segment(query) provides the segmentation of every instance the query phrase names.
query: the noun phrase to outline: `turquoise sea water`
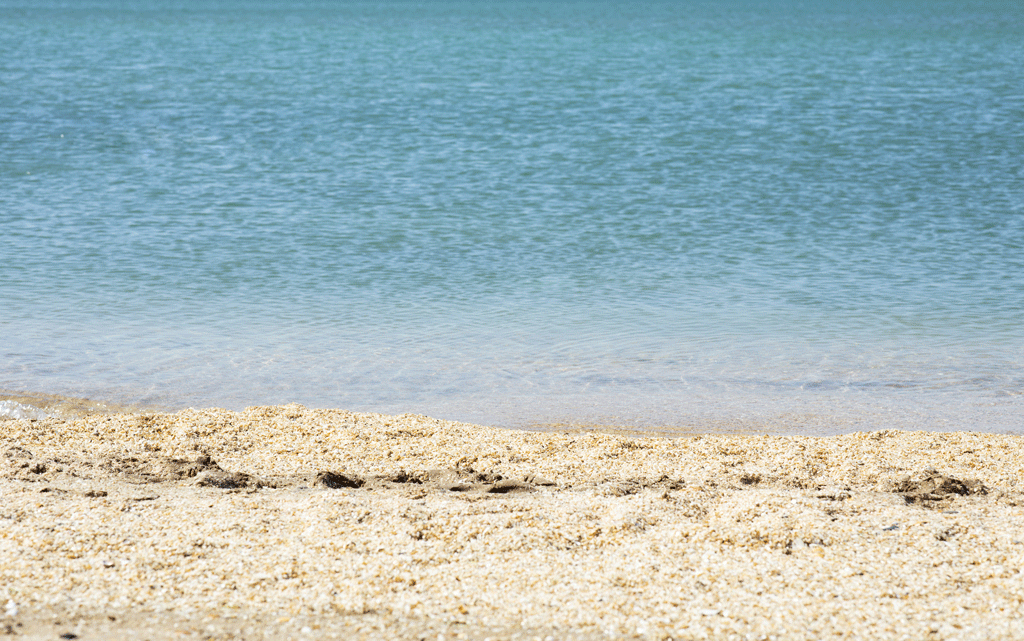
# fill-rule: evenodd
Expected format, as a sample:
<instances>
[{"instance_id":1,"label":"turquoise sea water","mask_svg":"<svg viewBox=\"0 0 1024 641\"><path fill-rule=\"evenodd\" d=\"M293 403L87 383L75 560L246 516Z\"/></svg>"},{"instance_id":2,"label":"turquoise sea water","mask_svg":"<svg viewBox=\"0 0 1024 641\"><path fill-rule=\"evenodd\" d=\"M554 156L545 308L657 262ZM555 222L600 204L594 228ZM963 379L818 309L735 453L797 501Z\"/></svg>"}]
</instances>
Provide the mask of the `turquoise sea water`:
<instances>
[{"instance_id":1,"label":"turquoise sea water","mask_svg":"<svg viewBox=\"0 0 1024 641\"><path fill-rule=\"evenodd\" d=\"M1024 12L1015 1L840 2L388 1L0 2L0 388L168 408L284 403L434 416L515 427L566 421L703 429L742 428L821 434L868 428L1024 430Z\"/></svg>"}]
</instances>

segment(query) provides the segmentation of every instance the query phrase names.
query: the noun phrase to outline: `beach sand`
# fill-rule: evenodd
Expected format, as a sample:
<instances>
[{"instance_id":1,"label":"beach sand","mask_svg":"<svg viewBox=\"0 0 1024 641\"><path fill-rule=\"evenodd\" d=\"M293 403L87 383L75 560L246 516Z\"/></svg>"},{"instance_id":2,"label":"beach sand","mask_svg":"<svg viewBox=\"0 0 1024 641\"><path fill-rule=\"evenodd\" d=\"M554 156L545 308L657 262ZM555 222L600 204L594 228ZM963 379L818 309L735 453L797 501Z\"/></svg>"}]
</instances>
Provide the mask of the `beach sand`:
<instances>
[{"instance_id":1,"label":"beach sand","mask_svg":"<svg viewBox=\"0 0 1024 641\"><path fill-rule=\"evenodd\" d=\"M872 432L822 438L750 435L638 438L589 432L538 433L494 429L409 415L395 417L288 406L225 410L188 410L173 414L101 414L72 420L0 420L0 637L43 639L432 639L666 639L1024 639L1024 467L1020 437L980 433Z\"/></svg>"}]
</instances>

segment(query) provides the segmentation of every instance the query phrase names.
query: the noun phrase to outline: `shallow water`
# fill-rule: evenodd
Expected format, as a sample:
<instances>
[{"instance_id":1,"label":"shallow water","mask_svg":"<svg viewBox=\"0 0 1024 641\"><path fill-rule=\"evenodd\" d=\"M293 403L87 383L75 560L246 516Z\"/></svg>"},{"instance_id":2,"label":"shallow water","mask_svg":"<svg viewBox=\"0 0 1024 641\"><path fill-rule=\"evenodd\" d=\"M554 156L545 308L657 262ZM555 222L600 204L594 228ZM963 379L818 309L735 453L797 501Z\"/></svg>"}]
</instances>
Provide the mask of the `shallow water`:
<instances>
[{"instance_id":1,"label":"shallow water","mask_svg":"<svg viewBox=\"0 0 1024 641\"><path fill-rule=\"evenodd\" d=\"M426 2L257 2L21 3L0 2L0 388L165 408L283 403L434 416L514 427L567 422L828 433L876 427L1021 431L1024 372L1024 20L1011 2L810 3Z\"/></svg>"}]
</instances>

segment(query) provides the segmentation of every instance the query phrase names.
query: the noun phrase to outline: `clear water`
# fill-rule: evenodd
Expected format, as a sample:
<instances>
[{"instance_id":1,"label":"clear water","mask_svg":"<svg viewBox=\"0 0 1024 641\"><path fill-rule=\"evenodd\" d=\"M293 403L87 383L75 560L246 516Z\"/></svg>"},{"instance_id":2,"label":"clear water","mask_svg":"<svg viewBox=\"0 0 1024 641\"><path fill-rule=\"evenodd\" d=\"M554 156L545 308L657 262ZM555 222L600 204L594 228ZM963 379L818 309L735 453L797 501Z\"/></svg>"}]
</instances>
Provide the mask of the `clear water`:
<instances>
[{"instance_id":1,"label":"clear water","mask_svg":"<svg viewBox=\"0 0 1024 641\"><path fill-rule=\"evenodd\" d=\"M284 403L397 413L411 412L511 427L570 422L695 429L731 428L824 434L870 427L1024 431L1024 15L1017 2L744 2L294 1L0 2L0 388L168 408Z\"/></svg>"}]
</instances>

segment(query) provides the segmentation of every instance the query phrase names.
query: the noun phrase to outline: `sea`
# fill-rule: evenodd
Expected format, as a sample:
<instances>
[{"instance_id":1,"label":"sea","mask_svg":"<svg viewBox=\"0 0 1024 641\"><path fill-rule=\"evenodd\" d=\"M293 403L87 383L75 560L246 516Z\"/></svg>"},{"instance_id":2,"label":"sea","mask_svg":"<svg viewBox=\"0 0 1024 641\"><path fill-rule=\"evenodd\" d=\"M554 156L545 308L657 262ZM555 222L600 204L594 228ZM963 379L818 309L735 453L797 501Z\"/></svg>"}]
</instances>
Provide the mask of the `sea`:
<instances>
[{"instance_id":1,"label":"sea","mask_svg":"<svg viewBox=\"0 0 1024 641\"><path fill-rule=\"evenodd\" d=\"M152 411L281 404L434 417L518 429L619 429L654 434L729 432L819 435L881 429L1024 433L1024 7L1010 0L0 0L0 416L37 418L84 406Z\"/></svg>"}]
</instances>

